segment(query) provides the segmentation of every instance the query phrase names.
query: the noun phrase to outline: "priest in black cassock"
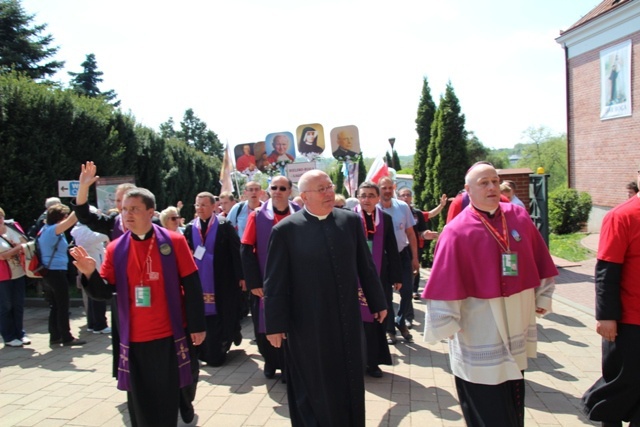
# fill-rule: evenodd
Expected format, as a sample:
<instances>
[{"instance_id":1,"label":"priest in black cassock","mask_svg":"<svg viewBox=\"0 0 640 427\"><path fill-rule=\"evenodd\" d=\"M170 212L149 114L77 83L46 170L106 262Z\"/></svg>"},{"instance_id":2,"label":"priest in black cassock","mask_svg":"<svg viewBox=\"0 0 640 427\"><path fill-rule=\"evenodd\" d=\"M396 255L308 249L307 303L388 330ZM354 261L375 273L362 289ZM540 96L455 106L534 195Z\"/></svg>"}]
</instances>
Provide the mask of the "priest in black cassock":
<instances>
[{"instance_id":1,"label":"priest in black cassock","mask_svg":"<svg viewBox=\"0 0 640 427\"><path fill-rule=\"evenodd\" d=\"M358 296L358 279L375 320L382 323L387 313L384 293L357 214L341 209L334 209L334 187L328 175L318 169L306 173L301 177L298 185L305 204L304 209L284 219L273 227L268 250L264 284L266 333L269 340L275 347L284 346L287 365L287 389L291 423L295 426L365 426L364 373L362 345L363 329Z\"/></svg>"}]
</instances>

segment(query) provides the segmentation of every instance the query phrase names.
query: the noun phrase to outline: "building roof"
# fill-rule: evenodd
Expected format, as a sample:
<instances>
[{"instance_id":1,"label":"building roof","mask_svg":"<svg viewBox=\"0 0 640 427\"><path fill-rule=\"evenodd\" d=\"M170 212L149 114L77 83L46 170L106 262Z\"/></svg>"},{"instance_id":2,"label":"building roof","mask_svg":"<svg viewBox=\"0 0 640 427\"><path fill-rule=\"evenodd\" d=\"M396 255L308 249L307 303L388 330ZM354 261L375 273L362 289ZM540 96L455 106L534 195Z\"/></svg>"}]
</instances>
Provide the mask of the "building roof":
<instances>
[{"instance_id":1,"label":"building roof","mask_svg":"<svg viewBox=\"0 0 640 427\"><path fill-rule=\"evenodd\" d=\"M561 32L561 35L571 31L600 16L626 3L632 2L636 0L603 0L602 2L585 15L578 21L566 30Z\"/></svg>"}]
</instances>

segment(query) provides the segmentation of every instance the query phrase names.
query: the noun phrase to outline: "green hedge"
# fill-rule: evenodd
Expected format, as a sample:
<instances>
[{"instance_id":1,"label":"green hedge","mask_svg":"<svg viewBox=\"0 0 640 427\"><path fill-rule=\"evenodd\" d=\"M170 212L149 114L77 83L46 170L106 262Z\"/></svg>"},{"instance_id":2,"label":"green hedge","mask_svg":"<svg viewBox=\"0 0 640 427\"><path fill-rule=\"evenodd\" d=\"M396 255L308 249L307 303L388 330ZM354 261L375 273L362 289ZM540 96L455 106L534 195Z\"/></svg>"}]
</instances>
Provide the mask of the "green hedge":
<instances>
[{"instance_id":1,"label":"green hedge","mask_svg":"<svg viewBox=\"0 0 640 427\"><path fill-rule=\"evenodd\" d=\"M592 205L592 200L590 194L573 189L567 188L559 188L550 193L549 200L549 223L551 231L559 235L573 233L581 230L583 226L588 220Z\"/></svg>"}]
</instances>

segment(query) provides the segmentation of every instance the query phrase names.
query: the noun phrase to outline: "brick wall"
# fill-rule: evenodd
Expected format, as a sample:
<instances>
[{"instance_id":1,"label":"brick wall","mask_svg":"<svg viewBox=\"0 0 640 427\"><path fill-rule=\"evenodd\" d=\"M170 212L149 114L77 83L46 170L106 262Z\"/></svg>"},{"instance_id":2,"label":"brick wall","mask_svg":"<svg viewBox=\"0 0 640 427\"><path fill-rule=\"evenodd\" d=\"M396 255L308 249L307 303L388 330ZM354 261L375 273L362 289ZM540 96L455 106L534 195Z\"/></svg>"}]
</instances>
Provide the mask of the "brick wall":
<instances>
[{"instance_id":1,"label":"brick wall","mask_svg":"<svg viewBox=\"0 0 640 427\"><path fill-rule=\"evenodd\" d=\"M638 78L640 74L640 31L633 34L570 59L568 65L569 103L568 122L568 140L569 182L571 187L591 194L594 206L610 208L624 201L627 197L625 187L628 182L636 179L640 164L640 84ZM632 41L632 63L631 82L632 116L600 121L600 51L629 39Z\"/></svg>"},{"instance_id":2,"label":"brick wall","mask_svg":"<svg viewBox=\"0 0 640 427\"><path fill-rule=\"evenodd\" d=\"M529 191L529 175L533 172L527 168L521 168L519 169L502 169L498 170L498 174L501 180L501 181L510 180L516 184L516 196L521 199L524 204L528 207L530 202Z\"/></svg>"}]
</instances>

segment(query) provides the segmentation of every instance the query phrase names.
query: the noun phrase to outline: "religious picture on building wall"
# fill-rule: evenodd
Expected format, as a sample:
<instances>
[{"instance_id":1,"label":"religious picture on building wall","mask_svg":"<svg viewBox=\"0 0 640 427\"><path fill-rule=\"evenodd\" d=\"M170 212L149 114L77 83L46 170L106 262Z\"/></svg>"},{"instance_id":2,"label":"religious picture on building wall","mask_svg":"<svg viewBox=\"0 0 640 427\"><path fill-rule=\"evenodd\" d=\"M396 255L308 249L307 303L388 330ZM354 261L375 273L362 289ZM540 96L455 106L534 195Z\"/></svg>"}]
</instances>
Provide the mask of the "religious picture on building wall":
<instances>
[{"instance_id":1,"label":"religious picture on building wall","mask_svg":"<svg viewBox=\"0 0 640 427\"><path fill-rule=\"evenodd\" d=\"M298 152L303 156L311 160L315 159L321 155L325 148L324 133L322 125L316 123L314 124L306 124L298 126L296 131Z\"/></svg>"},{"instance_id":2,"label":"religious picture on building wall","mask_svg":"<svg viewBox=\"0 0 640 427\"><path fill-rule=\"evenodd\" d=\"M236 162L236 170L246 175L248 175L257 169L256 160L254 149L255 143L246 143L242 144L239 144L234 147L234 155Z\"/></svg>"},{"instance_id":3,"label":"religious picture on building wall","mask_svg":"<svg viewBox=\"0 0 640 427\"><path fill-rule=\"evenodd\" d=\"M330 133L331 145L334 158L342 161L357 158L361 152L358 129L355 125L349 125L333 128Z\"/></svg>"},{"instance_id":4,"label":"religious picture on building wall","mask_svg":"<svg viewBox=\"0 0 640 427\"><path fill-rule=\"evenodd\" d=\"M632 115L631 92L631 40L626 41L611 47L600 52L601 86L601 120L608 119Z\"/></svg>"}]
</instances>

